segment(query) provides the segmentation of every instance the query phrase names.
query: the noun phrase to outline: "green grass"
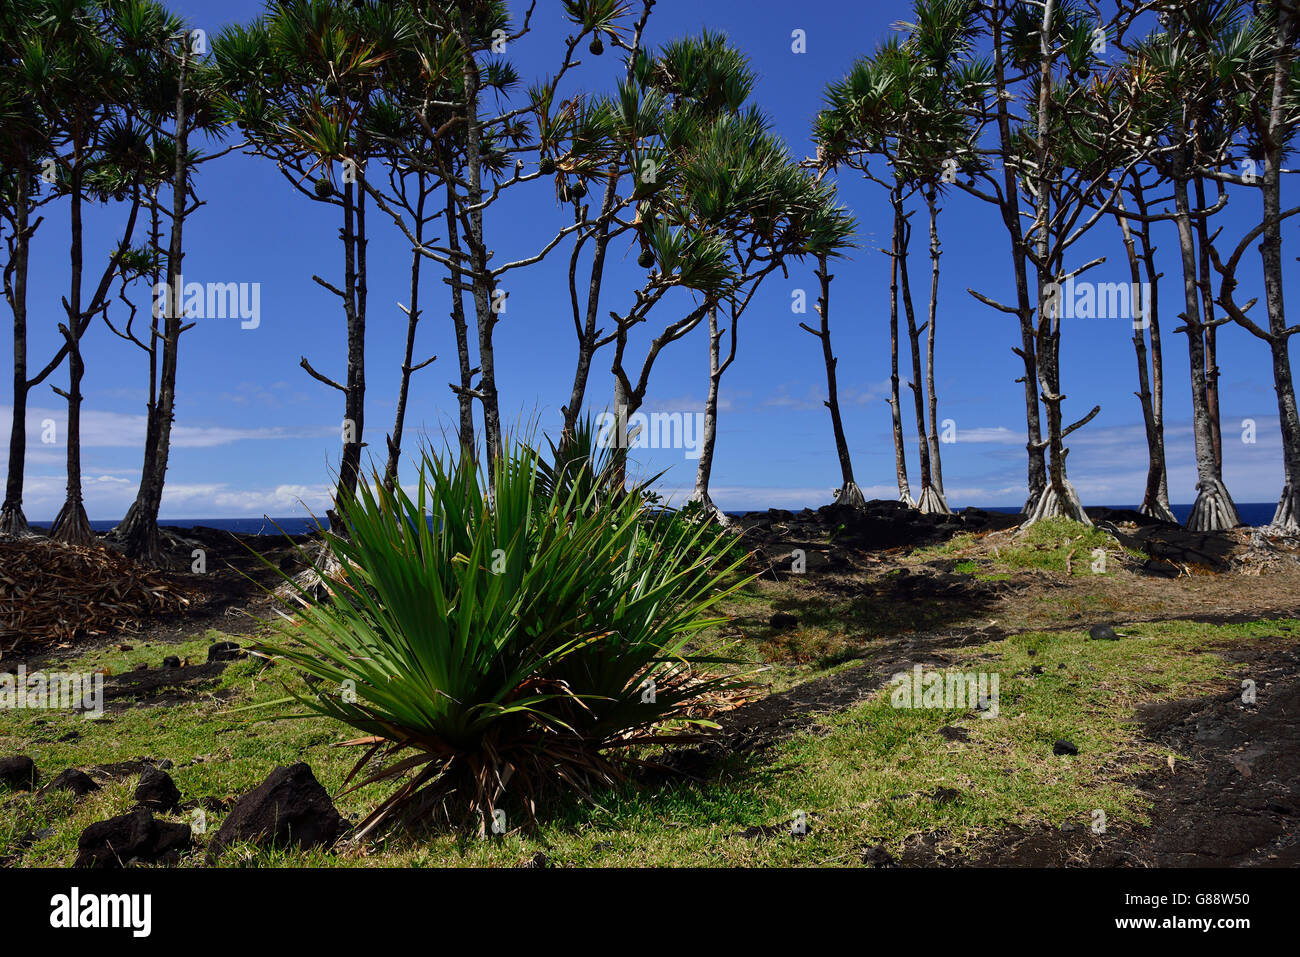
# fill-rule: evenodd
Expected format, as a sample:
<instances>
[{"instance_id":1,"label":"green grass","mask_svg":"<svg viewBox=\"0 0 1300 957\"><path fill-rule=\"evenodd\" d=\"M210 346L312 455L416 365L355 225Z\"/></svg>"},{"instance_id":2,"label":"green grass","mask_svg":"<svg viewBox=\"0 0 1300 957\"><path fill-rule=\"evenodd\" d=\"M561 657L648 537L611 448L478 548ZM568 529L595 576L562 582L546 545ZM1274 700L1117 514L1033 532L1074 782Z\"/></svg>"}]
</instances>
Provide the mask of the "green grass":
<instances>
[{"instance_id":1,"label":"green grass","mask_svg":"<svg viewBox=\"0 0 1300 957\"><path fill-rule=\"evenodd\" d=\"M1290 622L1252 625L1153 624L1126 628L1135 636L1116 642L1089 642L1082 633L1029 634L964 650L953 669L1000 675L1000 715L988 721L971 712L894 709L886 689L861 706L821 718L817 729L781 743L759 760L737 754L714 779L638 791L630 787L600 795L598 807L569 802L550 809L536 831L486 841L461 834L395 835L361 855L235 849L222 860L227 866L511 866L541 851L555 865L856 865L863 847L883 842L896 850L911 833L941 831L960 846L1009 824L1090 822L1093 809L1102 808L1112 823L1144 820L1144 804L1128 777L1138 768L1164 767L1168 753L1139 741L1132 718L1139 705L1230 687L1234 667L1220 652L1257 643ZM46 782L63 769L145 757L175 761L171 772L186 800L245 794L276 765L305 760L333 794L356 755L333 746L351 733L322 719L256 721L242 707L282 696L281 680L296 681L287 668L248 661L233 663L206 693L184 704L113 712L99 722L64 713L16 712L5 716L0 753L32 755ZM10 854L22 835L51 826L56 833L26 850L22 865L68 866L81 828L131 807L132 781L81 798L0 793L0 855ZM163 654L201 655L211 637L185 644L94 652L61 668L128 667L142 659L155 667ZM382 796L375 788L337 798L341 812L355 822ZM809 835L799 841L785 833L796 810L809 814ZM1080 746L1078 757L1054 757L1051 744L1063 736ZM967 729L969 742L949 742L935 733L946 724ZM769 826L774 834L753 841L736 835L750 826ZM940 805L928 797L938 788L957 789L960 798ZM220 824L220 814L208 814L209 834Z\"/></svg>"},{"instance_id":2,"label":"green grass","mask_svg":"<svg viewBox=\"0 0 1300 957\"><path fill-rule=\"evenodd\" d=\"M1015 571L1040 570L1076 576L1114 573L1114 564L1131 560L1144 561L1147 556L1141 552L1124 547L1111 533L1064 518L1045 519L1011 534L981 537L968 533L959 534L943 544L916 549L911 556L913 560L925 562L948 558L959 558L954 570L987 581L1008 580ZM1097 562L1103 552L1104 562Z\"/></svg>"},{"instance_id":3,"label":"green grass","mask_svg":"<svg viewBox=\"0 0 1300 957\"><path fill-rule=\"evenodd\" d=\"M1034 568L1065 573L1069 563L1073 574L1104 574L1108 571L1093 569L1094 560L1101 554L1105 555L1107 565L1118 556L1125 554L1125 550L1110 533L1063 518L1054 518L1041 521L1018 533L1010 547L1000 549L999 562L1010 568Z\"/></svg>"}]
</instances>

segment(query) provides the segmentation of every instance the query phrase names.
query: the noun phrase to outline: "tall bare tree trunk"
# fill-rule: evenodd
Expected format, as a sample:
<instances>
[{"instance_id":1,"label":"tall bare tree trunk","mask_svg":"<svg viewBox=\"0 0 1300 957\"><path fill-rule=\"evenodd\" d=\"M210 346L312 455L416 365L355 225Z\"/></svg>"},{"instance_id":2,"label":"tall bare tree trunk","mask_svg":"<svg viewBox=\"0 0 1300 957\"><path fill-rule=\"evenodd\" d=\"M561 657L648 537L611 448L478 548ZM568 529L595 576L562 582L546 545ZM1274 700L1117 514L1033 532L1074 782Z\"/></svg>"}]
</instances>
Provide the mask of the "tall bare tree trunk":
<instances>
[{"instance_id":1,"label":"tall bare tree trunk","mask_svg":"<svg viewBox=\"0 0 1300 957\"><path fill-rule=\"evenodd\" d=\"M901 413L901 383L899 369L899 287L900 261L906 254L904 247L905 232L901 204L896 190L891 192L891 205L893 209L893 237L891 251L890 320L891 356L891 385L890 402L897 478L900 501L912 507L916 504L910 492Z\"/></svg>"},{"instance_id":2,"label":"tall bare tree trunk","mask_svg":"<svg viewBox=\"0 0 1300 957\"><path fill-rule=\"evenodd\" d=\"M923 495L920 507L923 512L945 514L951 514L944 490L938 424L938 404L935 367L935 353L941 256L942 250L938 229L938 211L936 190L932 187L926 191L925 197L929 216L930 254L932 268L927 328L926 369L925 387L929 414L929 427L928 442L932 482L930 496Z\"/></svg>"},{"instance_id":3,"label":"tall bare tree trunk","mask_svg":"<svg viewBox=\"0 0 1300 957\"><path fill-rule=\"evenodd\" d=\"M146 452L137 497L117 530L124 539L126 554L156 566L163 560L158 520L169 458L171 429L174 422L179 340L183 329L183 233L188 195L187 184L188 118L184 101L190 47L187 40L182 45L179 79L175 107L175 154L172 185L172 213L167 264L169 292L163 326L162 357L155 407L150 410ZM157 344L151 341L151 377Z\"/></svg>"},{"instance_id":4,"label":"tall bare tree trunk","mask_svg":"<svg viewBox=\"0 0 1300 957\"><path fill-rule=\"evenodd\" d=\"M1139 511L1143 514L1171 523L1175 522L1168 500L1166 456L1162 415L1162 389L1158 317L1158 277L1154 273L1154 251L1150 246L1149 227L1144 227L1142 232L1143 254L1147 268L1147 293L1144 301L1145 321L1142 325L1135 322L1133 340L1138 367L1139 385L1138 397L1141 406L1148 449L1148 474ZM1142 288L1143 280L1143 258L1139 255L1130 222L1123 214L1127 212L1122 197L1117 197L1117 217L1122 232L1134 289ZM1147 340L1148 332L1151 338L1151 369L1149 372Z\"/></svg>"},{"instance_id":5,"label":"tall bare tree trunk","mask_svg":"<svg viewBox=\"0 0 1300 957\"><path fill-rule=\"evenodd\" d=\"M817 274L820 288L819 301L816 308L820 319L819 329L814 329L801 322L801 327L818 338L821 344L826 372L828 398L825 404L830 413L837 454L841 470L842 484L835 497L838 504L859 507L865 506L865 497L855 481L850 452L844 430L838 396L837 369L838 361L833 352L829 322L831 281L835 278L829 271L828 257L823 255L818 258Z\"/></svg>"},{"instance_id":6,"label":"tall bare tree trunk","mask_svg":"<svg viewBox=\"0 0 1300 957\"><path fill-rule=\"evenodd\" d=\"M1198 494L1187 525L1193 531L1208 531L1234 528L1241 524L1235 506L1218 470L1214 452L1213 428L1206 396L1206 361L1203 323L1201 319L1195 233L1192 222L1185 156L1175 156L1174 183L1175 207L1184 283L1184 325L1178 330L1187 333L1192 393L1193 421L1198 479Z\"/></svg>"},{"instance_id":7,"label":"tall bare tree trunk","mask_svg":"<svg viewBox=\"0 0 1300 957\"><path fill-rule=\"evenodd\" d=\"M345 385L343 389L345 400L341 462L334 498L335 513L354 495L360 477L362 453L364 447L365 343L365 222L364 215L365 191L351 182L345 182L343 192L344 220L343 234L345 261L344 307L347 327L347 364Z\"/></svg>"},{"instance_id":8,"label":"tall bare tree trunk","mask_svg":"<svg viewBox=\"0 0 1300 957\"><path fill-rule=\"evenodd\" d=\"M475 453L473 403L473 377L478 370L472 368L469 349L467 320L465 315L461 275L454 271L448 280L451 290L451 317L457 346L459 386L452 386L458 405L458 437L461 454L473 457ZM453 262L459 263L461 250L454 183L449 180L446 184L446 217L448 233L448 244Z\"/></svg>"},{"instance_id":9,"label":"tall bare tree trunk","mask_svg":"<svg viewBox=\"0 0 1300 957\"><path fill-rule=\"evenodd\" d=\"M74 148L70 198L71 244L70 248L71 286L66 310L67 322L60 325L68 348L69 376L67 391L56 390L67 402L66 448L67 480L65 502L55 519L51 534L54 539L71 545L88 546L96 543L83 502L80 437L80 414L83 397L80 390L84 372L80 342L83 325L89 325L89 316L83 318L82 305L83 246L83 227L82 214L84 171L80 136L74 132Z\"/></svg>"},{"instance_id":10,"label":"tall bare tree trunk","mask_svg":"<svg viewBox=\"0 0 1300 957\"><path fill-rule=\"evenodd\" d=\"M924 513L949 513L948 507L934 487L926 425L925 379L923 375L920 337L922 331L917 323L908 265L911 226L902 215L901 200L897 200L896 215L903 219L902 232L902 255L899 260L899 273L902 299L911 349L912 377L909 385L913 398L920 468L921 494L917 501L917 508Z\"/></svg>"},{"instance_id":11,"label":"tall bare tree trunk","mask_svg":"<svg viewBox=\"0 0 1300 957\"><path fill-rule=\"evenodd\" d=\"M703 518L722 524L727 524L727 517L713 502L710 496L709 488L716 444L718 407L721 377L726 368L721 357L721 340L723 333L719 325L716 305L708 311L709 355L709 380L704 413L704 423L700 456L697 466L694 490L687 503L700 508ZM733 316L733 337L735 321L737 317Z\"/></svg>"},{"instance_id":12,"label":"tall bare tree trunk","mask_svg":"<svg viewBox=\"0 0 1300 957\"><path fill-rule=\"evenodd\" d=\"M150 274L154 299L150 314L150 336L147 350L149 387L146 405L146 433L141 476L141 489L154 477L158 442L159 380L159 345L166 337L160 321L159 299L157 293L163 273L159 264L163 262L161 235L160 184L154 184L150 190L150 248L154 255L154 265ZM139 489L136 498L123 520L108 536L121 542L139 513L137 505L140 495ZM181 295L178 290L168 295ZM167 289L172 289L169 279Z\"/></svg>"},{"instance_id":13,"label":"tall bare tree trunk","mask_svg":"<svg viewBox=\"0 0 1300 957\"><path fill-rule=\"evenodd\" d=\"M460 24L461 40L466 50L463 74L466 100L466 162L467 202L465 241L468 247L478 334L479 357L481 376L478 392L483 411L484 436L489 476L495 475L496 465L503 452L498 393L496 381L493 337L497 316L484 232L483 200L482 131L480 114L480 81L479 66L471 50L473 36L470 15L467 8L462 8Z\"/></svg>"},{"instance_id":14,"label":"tall bare tree trunk","mask_svg":"<svg viewBox=\"0 0 1300 957\"><path fill-rule=\"evenodd\" d=\"M628 457L633 437L627 427L627 420L640 408L640 403L636 398L625 386L622 378L616 375L614 379L613 415L617 418L613 435L615 444L610 473L611 486L615 493L621 493L626 489Z\"/></svg>"},{"instance_id":15,"label":"tall bare tree trunk","mask_svg":"<svg viewBox=\"0 0 1300 957\"><path fill-rule=\"evenodd\" d=\"M1068 433L1064 423L1062 408L1066 396L1061 391L1059 347L1060 343L1060 318L1047 291L1055 279L1049 263L1046 270L1040 270L1039 285L1039 326L1037 356L1038 374L1046 420L1049 480L1025 523L1025 527L1048 518L1061 517L1087 525L1092 524L1067 476L1066 461L1069 451L1063 442Z\"/></svg>"},{"instance_id":16,"label":"tall bare tree trunk","mask_svg":"<svg viewBox=\"0 0 1300 957\"><path fill-rule=\"evenodd\" d=\"M585 306L581 304L577 289L576 274L582 242L576 243L570 262L569 280L571 304L578 341L578 355L569 398L562 408L563 424L558 450L560 459L566 461L574 439L597 346L597 323L603 276L610 236L610 216L617 200L617 178L611 176L603 196L600 215L594 240L593 255L586 294Z\"/></svg>"},{"instance_id":17,"label":"tall bare tree trunk","mask_svg":"<svg viewBox=\"0 0 1300 957\"><path fill-rule=\"evenodd\" d=\"M1160 438L1160 457L1163 464L1165 460L1164 418L1163 413L1165 395L1163 369L1163 355L1159 282L1164 275L1157 270L1156 259L1157 249L1151 238L1149 225L1143 229L1142 258L1146 277L1150 286L1149 303L1152 405L1156 425ZM1169 497L1167 468L1160 468L1158 500L1165 514L1173 516ZM1149 212L1144 191L1139 187L1134 194L1140 215L1146 216Z\"/></svg>"},{"instance_id":18,"label":"tall bare tree trunk","mask_svg":"<svg viewBox=\"0 0 1300 957\"><path fill-rule=\"evenodd\" d=\"M606 252L608 244L608 224L604 224L596 237L584 319L578 339L578 356L569 399L562 409L563 423L560 448L566 451L571 442L579 420L596 348L597 329L596 325ZM608 190L612 191L615 183L611 180Z\"/></svg>"},{"instance_id":19,"label":"tall bare tree trunk","mask_svg":"<svg viewBox=\"0 0 1300 957\"><path fill-rule=\"evenodd\" d=\"M1260 249L1264 275L1266 304L1269 318L1270 344L1281 431L1285 485L1272 522L1273 527L1291 533L1300 532L1300 420L1289 353L1289 335L1286 322L1283 281L1281 184L1282 164L1285 154L1285 121L1289 82L1294 75L1294 47L1298 13L1294 4L1278 6L1278 49L1274 59L1274 72L1263 183L1264 231Z\"/></svg>"},{"instance_id":20,"label":"tall bare tree trunk","mask_svg":"<svg viewBox=\"0 0 1300 957\"><path fill-rule=\"evenodd\" d=\"M1219 322L1216 318L1215 300L1212 283L1211 244L1208 217L1200 216L1195 221L1198 249L1198 266L1199 286L1202 297L1206 368L1206 404L1210 421L1216 468L1221 475L1223 467L1223 453L1219 389L1220 370L1217 364L1217 329ZM1208 209L1204 178L1198 175L1193 178L1195 202L1198 209Z\"/></svg>"},{"instance_id":21,"label":"tall bare tree trunk","mask_svg":"<svg viewBox=\"0 0 1300 957\"><path fill-rule=\"evenodd\" d=\"M434 360L430 359L417 366L413 365L415 341L421 314L419 303L421 266L423 255L417 248L412 254L410 278L409 305L406 310L408 320L404 354L393 430L387 440L388 456L384 474L384 487L391 493L397 485L405 419L409 395L410 380L414 372L429 365ZM415 211L415 236L418 244L423 245L424 212L427 195L423 173L419 177L419 194Z\"/></svg>"},{"instance_id":22,"label":"tall bare tree trunk","mask_svg":"<svg viewBox=\"0 0 1300 957\"><path fill-rule=\"evenodd\" d=\"M5 496L0 513L0 537L25 537L31 534L22 506L26 447L26 417L29 392L32 386L27 377L27 289L32 228L30 222L31 196L31 172L24 163L17 171L17 193L15 205L14 235L11 241L12 254L5 290L13 316L13 396L8 465Z\"/></svg>"}]
</instances>

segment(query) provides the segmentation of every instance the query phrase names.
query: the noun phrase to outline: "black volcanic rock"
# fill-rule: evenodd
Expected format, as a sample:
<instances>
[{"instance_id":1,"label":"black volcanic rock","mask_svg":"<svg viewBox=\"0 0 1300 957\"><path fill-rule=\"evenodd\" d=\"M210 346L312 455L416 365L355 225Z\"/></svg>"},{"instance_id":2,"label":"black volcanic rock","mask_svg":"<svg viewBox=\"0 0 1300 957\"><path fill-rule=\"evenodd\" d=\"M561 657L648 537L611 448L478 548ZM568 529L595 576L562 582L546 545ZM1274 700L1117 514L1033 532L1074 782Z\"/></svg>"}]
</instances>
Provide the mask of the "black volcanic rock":
<instances>
[{"instance_id":1,"label":"black volcanic rock","mask_svg":"<svg viewBox=\"0 0 1300 957\"><path fill-rule=\"evenodd\" d=\"M30 757L23 755L0 758L0 785L13 790L30 790L34 788L37 775L37 770L33 761Z\"/></svg>"},{"instance_id":2,"label":"black volcanic rock","mask_svg":"<svg viewBox=\"0 0 1300 957\"><path fill-rule=\"evenodd\" d=\"M343 827L343 821L324 788L319 784L306 762L286 767L277 767L258 788L240 798L211 842L208 852L209 861L215 860L229 845L248 841L263 846L293 846L305 849L331 846L337 839Z\"/></svg>"},{"instance_id":3,"label":"black volcanic rock","mask_svg":"<svg viewBox=\"0 0 1300 957\"><path fill-rule=\"evenodd\" d=\"M163 771L150 767L143 772L134 794L135 799L139 805L158 811L173 811L180 802L181 794L170 776Z\"/></svg>"},{"instance_id":4,"label":"black volcanic rock","mask_svg":"<svg viewBox=\"0 0 1300 957\"><path fill-rule=\"evenodd\" d=\"M172 861L191 845L191 831L188 825L155 820L151 811L145 808L138 808L130 813L90 825L79 837L75 866L93 868L118 868L134 862L147 863L167 863Z\"/></svg>"},{"instance_id":5,"label":"black volcanic rock","mask_svg":"<svg viewBox=\"0 0 1300 957\"><path fill-rule=\"evenodd\" d=\"M223 641L209 646L207 658L208 663L231 661L238 660L246 657L246 654L237 643L230 641Z\"/></svg>"},{"instance_id":6,"label":"black volcanic rock","mask_svg":"<svg viewBox=\"0 0 1300 957\"><path fill-rule=\"evenodd\" d=\"M66 790L78 796L83 796L99 789L99 785L88 775L79 769L69 768L60 773L56 778L44 787L41 791Z\"/></svg>"}]
</instances>

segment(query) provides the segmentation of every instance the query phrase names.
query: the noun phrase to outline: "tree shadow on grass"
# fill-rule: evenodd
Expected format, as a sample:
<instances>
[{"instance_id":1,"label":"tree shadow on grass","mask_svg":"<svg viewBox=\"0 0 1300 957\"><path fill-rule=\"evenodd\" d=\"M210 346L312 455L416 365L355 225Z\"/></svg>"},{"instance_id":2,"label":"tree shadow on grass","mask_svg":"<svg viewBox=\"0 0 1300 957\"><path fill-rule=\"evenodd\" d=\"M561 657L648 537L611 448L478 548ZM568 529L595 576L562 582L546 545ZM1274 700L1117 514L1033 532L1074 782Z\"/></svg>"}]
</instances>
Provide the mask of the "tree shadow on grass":
<instances>
[{"instance_id":1,"label":"tree shadow on grass","mask_svg":"<svg viewBox=\"0 0 1300 957\"><path fill-rule=\"evenodd\" d=\"M757 643L766 660L778 662L811 663L826 667L869 656L882 642L952 629L985 618L1012 585L949 572L917 573L902 569L869 581L853 580L847 589L843 580L834 586L815 585L794 594L780 597L755 614L740 613L731 624L749 641Z\"/></svg>"}]
</instances>

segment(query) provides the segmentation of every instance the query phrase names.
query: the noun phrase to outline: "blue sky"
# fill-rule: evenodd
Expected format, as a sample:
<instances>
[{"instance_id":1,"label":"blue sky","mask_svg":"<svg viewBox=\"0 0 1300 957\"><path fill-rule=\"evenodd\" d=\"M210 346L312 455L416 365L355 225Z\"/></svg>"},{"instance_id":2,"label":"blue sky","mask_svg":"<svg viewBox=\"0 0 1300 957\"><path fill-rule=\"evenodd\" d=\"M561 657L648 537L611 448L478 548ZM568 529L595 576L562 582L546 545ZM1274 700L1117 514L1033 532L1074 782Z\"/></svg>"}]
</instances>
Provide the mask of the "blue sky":
<instances>
[{"instance_id":1,"label":"blue sky","mask_svg":"<svg viewBox=\"0 0 1300 957\"><path fill-rule=\"evenodd\" d=\"M261 323L247 330L235 319L204 319L182 339L175 438L163 519L290 515L325 507L338 453L342 396L310 379L297 365L303 354L324 374L342 378L345 332L338 301L312 281L313 272L336 283L343 269L334 211L297 195L266 160L233 154L203 167L198 189L206 204L187 224L186 281L260 283ZM957 192L946 201L937 363L941 418L956 421L958 442L943 448L946 485L952 505L1021 505L1024 499L1024 414L1015 320L979 304L965 290L1009 299L1011 280L1007 235L989 208ZM816 297L811 267L770 279L744 318L739 357L723 382L713 499L724 509L818 506L840 480L829 420L820 347L790 310L796 288ZM782 0L659 0L648 33L652 44L708 28L725 31L751 58L760 78L755 96L798 156L810 152L808 131L826 85L874 47L909 10L905 2L844 0L798 5ZM861 223L860 249L834 269L832 321L844 415L859 482L870 496L895 497L888 391L888 210L880 189L846 170L839 187ZM1067 415L1102 405L1102 415L1071 439L1070 475L1087 504L1135 505L1145 478L1145 451L1129 323L1119 320L1080 319L1066 322L1063 351ZM503 419L553 429L570 387L576 350L567 297L567 254L562 247L545 264L512 274L508 309L495 337ZM143 353L112 335L101 323L88 334L83 434L86 502L92 520L116 520L134 497L140 467L147 368ZM1268 348L1233 326L1219 335L1227 484L1239 502L1275 500L1282 480ZM405 329L409 245L377 210L372 219L366 440L378 456L392 421ZM417 357L440 357L414 379L408 415L407 453L423 438L438 446L454 426L455 345L440 275L430 267ZM52 206L32 248L30 355L35 368L57 347L56 326L68 273L66 210ZM1169 308L1178 290L1167 278L1163 290L1171 499L1185 503L1195 496L1186 343ZM522 187L488 219L489 241L502 261L532 254L564 221L550 188L540 183ZM65 411L47 383L31 395L26 512L34 520L50 519L64 498L63 447L41 444L41 421L53 418L61 440ZM699 331L664 351L651 380L647 409L701 410L707 384L707 340ZM555 3L541 0L534 33L510 49L527 81L554 68L557 39L566 32ZM175 0L175 10L209 33L259 14L260 0ZM1110 257L1089 279L1123 283L1129 279L1117 228L1104 222L1076 253L1079 264L1101 254ZM642 277L633 252L619 249L607 273L602 314L625 307ZM641 454L646 470L665 471L665 491L691 487L695 465L681 451ZM620 71L615 56L586 62L575 81L585 88L610 88ZM92 213L88 265L103 256L120 212ZM1259 212L1257 197L1241 195L1220 218L1226 241ZM611 400L608 351L597 356L587 400L597 412ZM1157 227L1164 269L1176 270L1173 227ZM1250 253L1242 298L1255 296L1259 258ZM1240 441L1244 419L1257 422L1257 443ZM807 31L807 53L792 52L794 30ZM919 262L914 272L925 286L929 266ZM7 377L0 412L9 420Z\"/></svg>"}]
</instances>

